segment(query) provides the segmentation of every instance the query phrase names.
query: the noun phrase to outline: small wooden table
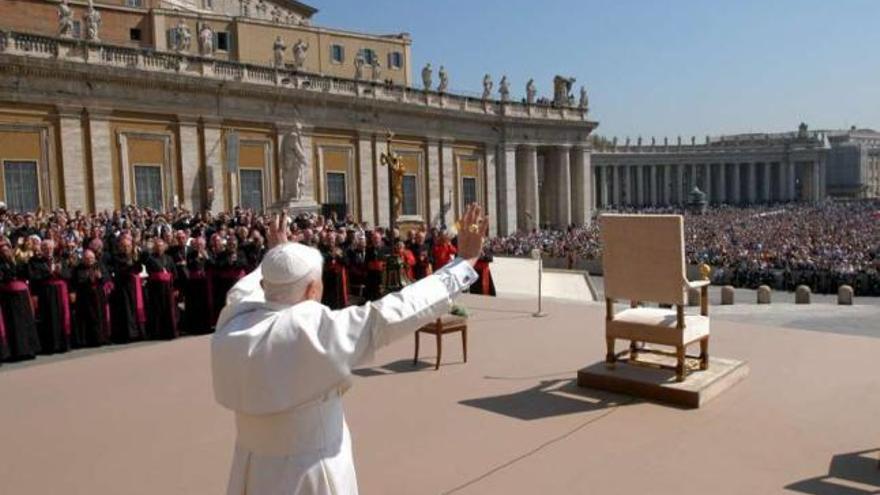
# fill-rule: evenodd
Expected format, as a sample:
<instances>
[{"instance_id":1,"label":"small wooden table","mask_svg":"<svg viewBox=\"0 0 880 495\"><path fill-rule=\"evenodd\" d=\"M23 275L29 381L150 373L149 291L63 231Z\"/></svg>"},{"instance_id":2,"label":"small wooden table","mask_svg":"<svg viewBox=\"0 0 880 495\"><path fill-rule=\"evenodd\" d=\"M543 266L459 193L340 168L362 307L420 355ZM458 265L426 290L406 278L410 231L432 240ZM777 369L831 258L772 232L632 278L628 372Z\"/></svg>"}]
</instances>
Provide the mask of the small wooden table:
<instances>
[{"instance_id":1,"label":"small wooden table","mask_svg":"<svg viewBox=\"0 0 880 495\"><path fill-rule=\"evenodd\" d=\"M436 336L437 346L437 354L435 370L439 369L442 352L442 336L448 333L461 332L463 350L464 362L467 362L467 320L462 317L451 315L443 315L434 322L427 324L415 332L415 356L413 361L413 365L417 365L419 353L420 333L432 334Z\"/></svg>"}]
</instances>

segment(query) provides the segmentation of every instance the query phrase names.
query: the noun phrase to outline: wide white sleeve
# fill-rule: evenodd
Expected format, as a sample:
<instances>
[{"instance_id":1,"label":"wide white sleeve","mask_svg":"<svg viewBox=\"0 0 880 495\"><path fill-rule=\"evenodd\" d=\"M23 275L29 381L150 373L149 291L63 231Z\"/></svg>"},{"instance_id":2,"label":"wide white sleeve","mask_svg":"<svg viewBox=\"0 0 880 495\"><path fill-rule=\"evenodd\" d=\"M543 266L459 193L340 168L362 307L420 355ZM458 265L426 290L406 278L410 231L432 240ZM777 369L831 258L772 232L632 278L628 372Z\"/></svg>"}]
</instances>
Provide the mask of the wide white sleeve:
<instances>
[{"instance_id":1,"label":"wide white sleeve","mask_svg":"<svg viewBox=\"0 0 880 495\"><path fill-rule=\"evenodd\" d=\"M478 275L465 259L457 259L431 275L394 293L387 295L379 300L360 306L326 312L321 329L321 340L336 351L337 363L343 373L371 359L377 349L403 337L410 335L422 325L447 313L451 309L453 298L462 292L478 279Z\"/></svg>"},{"instance_id":2,"label":"wide white sleeve","mask_svg":"<svg viewBox=\"0 0 880 495\"><path fill-rule=\"evenodd\" d=\"M237 282L227 293L226 298L226 305L229 306L245 301L250 302L263 302L265 299L261 284L262 279L261 274L261 267L259 266Z\"/></svg>"}]
</instances>

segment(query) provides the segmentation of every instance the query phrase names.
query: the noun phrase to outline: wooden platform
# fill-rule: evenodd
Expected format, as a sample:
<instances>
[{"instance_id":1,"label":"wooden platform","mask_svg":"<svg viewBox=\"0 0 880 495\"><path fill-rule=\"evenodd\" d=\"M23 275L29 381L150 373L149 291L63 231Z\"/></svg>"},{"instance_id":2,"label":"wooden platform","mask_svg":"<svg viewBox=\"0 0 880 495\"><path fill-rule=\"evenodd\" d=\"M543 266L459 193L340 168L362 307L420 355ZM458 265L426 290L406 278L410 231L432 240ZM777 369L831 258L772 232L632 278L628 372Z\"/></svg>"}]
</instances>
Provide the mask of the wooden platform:
<instances>
[{"instance_id":1,"label":"wooden platform","mask_svg":"<svg viewBox=\"0 0 880 495\"><path fill-rule=\"evenodd\" d=\"M624 360L619 361L613 369L609 369L604 361L593 364L578 371L577 382L579 386L609 391L690 408L699 408L748 376L749 370L748 366L744 361L711 357L709 369L705 371L691 371L684 382L676 382L674 372L666 369L660 369L643 364L632 364ZM646 355L641 355L639 359L644 359Z\"/></svg>"}]
</instances>

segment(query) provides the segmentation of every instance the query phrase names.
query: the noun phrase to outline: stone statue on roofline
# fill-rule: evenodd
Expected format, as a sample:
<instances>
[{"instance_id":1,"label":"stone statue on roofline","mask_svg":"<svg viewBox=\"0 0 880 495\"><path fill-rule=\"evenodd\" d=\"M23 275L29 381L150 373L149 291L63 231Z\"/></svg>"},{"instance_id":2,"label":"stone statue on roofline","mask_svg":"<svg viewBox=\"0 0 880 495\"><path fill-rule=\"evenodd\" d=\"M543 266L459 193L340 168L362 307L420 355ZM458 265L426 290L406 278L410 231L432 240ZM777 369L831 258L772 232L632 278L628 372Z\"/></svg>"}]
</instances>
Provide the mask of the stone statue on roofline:
<instances>
[{"instance_id":1,"label":"stone statue on roofline","mask_svg":"<svg viewBox=\"0 0 880 495\"><path fill-rule=\"evenodd\" d=\"M427 63L423 68L421 72L421 75L424 89L427 91L431 90L433 84L432 75L432 68L431 63Z\"/></svg>"},{"instance_id":2,"label":"stone statue on roofline","mask_svg":"<svg viewBox=\"0 0 880 495\"><path fill-rule=\"evenodd\" d=\"M305 42L300 38L292 47L292 51L294 60L294 70L300 70L303 66L305 64L307 52L309 48L309 44Z\"/></svg>"},{"instance_id":3,"label":"stone statue on roofline","mask_svg":"<svg viewBox=\"0 0 880 495\"><path fill-rule=\"evenodd\" d=\"M273 45L274 61L274 65L276 68L280 68L284 67L284 54L287 47L280 35L278 35L275 40Z\"/></svg>"},{"instance_id":4,"label":"stone statue on roofline","mask_svg":"<svg viewBox=\"0 0 880 495\"><path fill-rule=\"evenodd\" d=\"M99 30L102 20L100 12L95 8L92 0L89 0L87 11L84 15L84 19L86 27L86 39L90 41L100 41L99 34Z\"/></svg>"},{"instance_id":5,"label":"stone statue on roofline","mask_svg":"<svg viewBox=\"0 0 880 495\"><path fill-rule=\"evenodd\" d=\"M529 105L533 105L535 102L537 91L534 79L529 79L526 85L526 100Z\"/></svg>"},{"instance_id":6,"label":"stone statue on roofline","mask_svg":"<svg viewBox=\"0 0 880 495\"><path fill-rule=\"evenodd\" d=\"M214 32L210 25L206 23L203 23L199 31L199 40L201 53L205 56L212 56L214 52Z\"/></svg>"},{"instance_id":7,"label":"stone statue on roofline","mask_svg":"<svg viewBox=\"0 0 880 495\"><path fill-rule=\"evenodd\" d=\"M578 108L582 110L586 113L589 109L589 101L587 91L585 86L581 86L580 91L578 106Z\"/></svg>"},{"instance_id":8,"label":"stone statue on roofline","mask_svg":"<svg viewBox=\"0 0 880 495\"><path fill-rule=\"evenodd\" d=\"M448 90L448 75L445 67L441 65L438 74L439 79L438 92L443 93Z\"/></svg>"},{"instance_id":9,"label":"stone statue on roofline","mask_svg":"<svg viewBox=\"0 0 880 495\"><path fill-rule=\"evenodd\" d=\"M569 78L558 75L554 77L554 98L553 102L558 106L572 106L573 98L571 95L571 89L576 80L575 78Z\"/></svg>"},{"instance_id":10,"label":"stone statue on roofline","mask_svg":"<svg viewBox=\"0 0 880 495\"><path fill-rule=\"evenodd\" d=\"M499 86L499 91L500 97L502 102L506 102L509 101L510 92L509 83L506 75L504 75L500 81Z\"/></svg>"},{"instance_id":11,"label":"stone statue on roofline","mask_svg":"<svg viewBox=\"0 0 880 495\"><path fill-rule=\"evenodd\" d=\"M492 90L494 85L491 76L487 72L483 79L483 87L482 100L488 100L491 96Z\"/></svg>"},{"instance_id":12,"label":"stone statue on roofline","mask_svg":"<svg viewBox=\"0 0 880 495\"><path fill-rule=\"evenodd\" d=\"M68 0L63 0L58 7L59 36L65 38L72 38L74 35L74 23L72 9L70 8Z\"/></svg>"}]
</instances>

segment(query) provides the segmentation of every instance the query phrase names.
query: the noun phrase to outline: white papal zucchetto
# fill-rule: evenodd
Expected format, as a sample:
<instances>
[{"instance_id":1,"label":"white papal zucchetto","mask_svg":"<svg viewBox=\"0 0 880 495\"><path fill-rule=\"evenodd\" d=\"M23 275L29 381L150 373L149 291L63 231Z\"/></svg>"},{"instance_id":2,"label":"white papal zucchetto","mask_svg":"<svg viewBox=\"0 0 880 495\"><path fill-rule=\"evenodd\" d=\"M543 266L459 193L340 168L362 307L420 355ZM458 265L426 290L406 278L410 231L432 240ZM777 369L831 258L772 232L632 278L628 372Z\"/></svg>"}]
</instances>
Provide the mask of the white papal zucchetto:
<instances>
[{"instance_id":1,"label":"white papal zucchetto","mask_svg":"<svg viewBox=\"0 0 880 495\"><path fill-rule=\"evenodd\" d=\"M270 249L263 258L261 266L261 273L264 282L275 285L298 285L303 284L303 288L308 282L320 277L324 259L318 250L296 242L288 242Z\"/></svg>"}]
</instances>

